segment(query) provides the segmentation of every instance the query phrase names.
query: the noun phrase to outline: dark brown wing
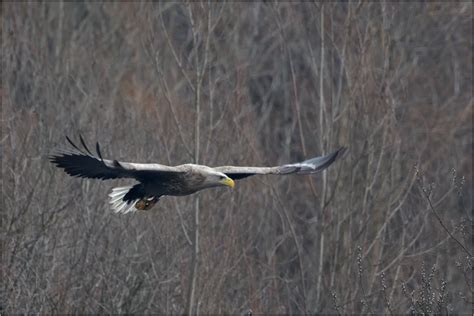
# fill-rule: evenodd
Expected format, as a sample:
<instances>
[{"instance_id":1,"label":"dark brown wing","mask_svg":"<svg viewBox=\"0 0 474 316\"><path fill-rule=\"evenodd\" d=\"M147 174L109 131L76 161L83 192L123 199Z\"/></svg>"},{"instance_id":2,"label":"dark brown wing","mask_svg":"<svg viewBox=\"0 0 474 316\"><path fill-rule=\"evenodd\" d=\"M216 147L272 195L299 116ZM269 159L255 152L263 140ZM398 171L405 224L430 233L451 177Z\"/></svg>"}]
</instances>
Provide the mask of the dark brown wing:
<instances>
[{"instance_id":1,"label":"dark brown wing","mask_svg":"<svg viewBox=\"0 0 474 316\"><path fill-rule=\"evenodd\" d=\"M313 174L322 171L331 165L336 159L340 155L346 150L345 146L332 153L324 156L312 158L311 159L296 163L273 167L247 167L227 166L215 167L214 170L222 172L234 180L242 179L251 176L261 174L259 175L271 174L275 175L298 174Z\"/></svg>"},{"instance_id":2,"label":"dark brown wing","mask_svg":"<svg viewBox=\"0 0 474 316\"><path fill-rule=\"evenodd\" d=\"M51 162L71 176L104 180L122 178L134 178L142 182L154 179L169 179L176 175L184 173L179 168L156 164L143 164L120 162L116 160L111 160L103 159L100 150L99 143L96 144L96 150L97 154L95 155L90 151L81 136L80 138L83 148L82 150L67 137L66 138L73 148L69 150L62 150L50 156L49 158Z\"/></svg>"}]
</instances>

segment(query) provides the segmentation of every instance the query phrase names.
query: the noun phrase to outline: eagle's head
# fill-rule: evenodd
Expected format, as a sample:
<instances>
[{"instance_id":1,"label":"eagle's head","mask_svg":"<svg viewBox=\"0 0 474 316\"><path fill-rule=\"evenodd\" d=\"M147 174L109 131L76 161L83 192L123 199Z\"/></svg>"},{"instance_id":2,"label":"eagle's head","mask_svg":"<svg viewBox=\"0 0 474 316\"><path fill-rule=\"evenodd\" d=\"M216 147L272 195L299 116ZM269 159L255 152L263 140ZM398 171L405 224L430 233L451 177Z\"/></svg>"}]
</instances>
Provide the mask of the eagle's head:
<instances>
[{"instance_id":1,"label":"eagle's head","mask_svg":"<svg viewBox=\"0 0 474 316\"><path fill-rule=\"evenodd\" d=\"M216 171L209 167L203 166L193 166L193 172L197 174L198 172L201 176L201 183L197 186L200 186L200 189L207 188L223 186L227 186L233 188L234 188L235 184L233 180L228 176L224 173Z\"/></svg>"},{"instance_id":2,"label":"eagle's head","mask_svg":"<svg viewBox=\"0 0 474 316\"><path fill-rule=\"evenodd\" d=\"M213 171L207 175L206 178L206 184L211 185L208 187L224 186L228 186L234 189L235 183L230 177L228 177L225 173Z\"/></svg>"},{"instance_id":3,"label":"eagle's head","mask_svg":"<svg viewBox=\"0 0 474 316\"><path fill-rule=\"evenodd\" d=\"M217 175L219 184L224 186L228 186L234 189L235 183L230 177L229 178L226 174L218 172L220 173Z\"/></svg>"}]
</instances>

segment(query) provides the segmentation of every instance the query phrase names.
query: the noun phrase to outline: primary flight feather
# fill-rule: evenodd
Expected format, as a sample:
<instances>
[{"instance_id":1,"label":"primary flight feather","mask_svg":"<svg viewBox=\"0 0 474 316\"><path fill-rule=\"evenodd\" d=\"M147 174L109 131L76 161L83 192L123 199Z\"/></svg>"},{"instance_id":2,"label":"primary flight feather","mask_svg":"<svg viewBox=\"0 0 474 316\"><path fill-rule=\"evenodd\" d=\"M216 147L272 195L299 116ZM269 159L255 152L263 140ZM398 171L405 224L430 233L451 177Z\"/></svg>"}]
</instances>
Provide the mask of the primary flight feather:
<instances>
[{"instance_id":1,"label":"primary flight feather","mask_svg":"<svg viewBox=\"0 0 474 316\"><path fill-rule=\"evenodd\" d=\"M255 175L263 175L312 174L322 171L332 164L345 149L343 147L327 155L310 159L301 162L272 167L249 167L229 166L211 167L193 164L186 164L175 166L170 166L158 164L119 162L121 161L103 159L98 142L96 146L96 155L91 152L82 138L80 140L83 150L66 137L72 148L67 150L62 150L50 156L51 162L71 176L104 180L122 178L133 178L139 182L129 186L113 188L110 194L110 202L115 212L120 213L126 213L141 210L149 210L156 204L162 195L177 196L188 195L207 188L222 186L234 187L234 180L238 180Z\"/></svg>"}]
</instances>

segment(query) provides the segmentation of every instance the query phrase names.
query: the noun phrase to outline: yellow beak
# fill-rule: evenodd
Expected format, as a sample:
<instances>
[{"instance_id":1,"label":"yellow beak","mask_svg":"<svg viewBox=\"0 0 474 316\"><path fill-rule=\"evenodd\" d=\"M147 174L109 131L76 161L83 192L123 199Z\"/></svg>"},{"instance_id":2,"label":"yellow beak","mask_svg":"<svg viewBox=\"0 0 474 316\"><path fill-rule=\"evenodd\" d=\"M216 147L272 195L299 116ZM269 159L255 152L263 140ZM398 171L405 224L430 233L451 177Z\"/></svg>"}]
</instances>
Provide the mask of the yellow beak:
<instances>
[{"instance_id":1,"label":"yellow beak","mask_svg":"<svg viewBox=\"0 0 474 316\"><path fill-rule=\"evenodd\" d=\"M221 183L232 188L234 188L235 184L234 181L230 178L226 178L222 180L221 179Z\"/></svg>"}]
</instances>

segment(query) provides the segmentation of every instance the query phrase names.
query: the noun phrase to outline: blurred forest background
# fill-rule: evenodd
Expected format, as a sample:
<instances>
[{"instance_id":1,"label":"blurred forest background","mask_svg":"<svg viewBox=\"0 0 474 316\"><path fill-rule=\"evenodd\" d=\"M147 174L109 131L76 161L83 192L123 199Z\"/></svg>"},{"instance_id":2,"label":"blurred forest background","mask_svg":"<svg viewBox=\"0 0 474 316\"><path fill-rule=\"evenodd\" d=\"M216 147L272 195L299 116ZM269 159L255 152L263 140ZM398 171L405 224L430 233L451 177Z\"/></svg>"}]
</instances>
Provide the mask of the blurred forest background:
<instances>
[{"instance_id":1,"label":"blurred forest background","mask_svg":"<svg viewBox=\"0 0 474 316\"><path fill-rule=\"evenodd\" d=\"M2 29L1 204L1 312L14 313L194 313L472 313L472 238L472 2L427 3L391 2L319 3L250 2L137 3L2 2ZM64 135L77 139L80 133L92 144L99 140L104 156L125 161L152 162L175 165L195 161L209 165L277 165L327 153L344 145L350 150L326 172L315 176L255 177L238 182L234 190L216 189L181 198L164 197L151 211L123 216L112 213L106 196L113 186L131 184L124 179L105 182L74 179L52 166L46 157L56 149L67 146Z\"/></svg>"}]
</instances>

